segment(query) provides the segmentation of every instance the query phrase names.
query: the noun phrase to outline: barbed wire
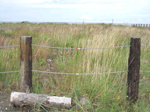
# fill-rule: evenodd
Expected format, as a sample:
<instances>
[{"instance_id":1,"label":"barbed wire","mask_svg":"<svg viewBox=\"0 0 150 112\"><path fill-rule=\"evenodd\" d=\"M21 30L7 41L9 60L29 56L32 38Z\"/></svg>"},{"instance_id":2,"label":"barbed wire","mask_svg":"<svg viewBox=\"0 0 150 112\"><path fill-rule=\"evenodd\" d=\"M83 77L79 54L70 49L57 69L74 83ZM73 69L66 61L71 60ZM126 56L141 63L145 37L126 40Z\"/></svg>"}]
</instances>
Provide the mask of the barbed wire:
<instances>
[{"instance_id":1,"label":"barbed wire","mask_svg":"<svg viewBox=\"0 0 150 112\"><path fill-rule=\"evenodd\" d=\"M97 48L77 48L80 49L101 49L114 48L128 47L132 46L130 45L125 45L123 46L119 46L111 47ZM43 47L51 48L62 49L78 49L76 48L70 48L58 47L54 47L41 45L32 44L32 46ZM9 46L0 46L0 48L4 48L15 47L19 47L21 45L11 45ZM142 45L140 46L146 47L150 47L150 45Z\"/></svg>"},{"instance_id":2,"label":"barbed wire","mask_svg":"<svg viewBox=\"0 0 150 112\"><path fill-rule=\"evenodd\" d=\"M21 45L12 45L10 46L0 46L0 48L6 48L15 47L19 47Z\"/></svg>"},{"instance_id":3,"label":"barbed wire","mask_svg":"<svg viewBox=\"0 0 150 112\"><path fill-rule=\"evenodd\" d=\"M71 75L98 75L107 74L111 74L122 73L129 72L127 71L121 71L111 72L97 73L69 73L55 72L42 71L38 70L31 70L34 72L44 73L57 74ZM1 73L10 73L21 72L19 71L7 71L3 72L0 72ZM145 72L149 73L150 71L139 70L141 71L139 72Z\"/></svg>"},{"instance_id":4,"label":"barbed wire","mask_svg":"<svg viewBox=\"0 0 150 112\"><path fill-rule=\"evenodd\" d=\"M32 44L32 46L42 47L56 49L105 49L118 48L130 47L132 45L119 46L111 47L97 48L71 48L67 47L69 48L65 47L67 48L63 47L54 47L41 45ZM10 46L0 46L0 48L7 48L14 47L18 47L21 45L12 45ZM146 47L150 47L150 45L142 45L140 46Z\"/></svg>"},{"instance_id":5,"label":"barbed wire","mask_svg":"<svg viewBox=\"0 0 150 112\"><path fill-rule=\"evenodd\" d=\"M41 45L32 44L32 46L43 47L57 49L104 49L117 48L130 47L130 45L120 46L111 47L97 48L72 48L58 47L53 47Z\"/></svg>"},{"instance_id":6,"label":"barbed wire","mask_svg":"<svg viewBox=\"0 0 150 112\"><path fill-rule=\"evenodd\" d=\"M36 70L32 70L33 72L46 73L55 74L68 75L98 75L109 74L122 73L129 72L127 71L120 71L114 72L100 73L68 73L56 72L52 72L44 71Z\"/></svg>"},{"instance_id":7,"label":"barbed wire","mask_svg":"<svg viewBox=\"0 0 150 112\"><path fill-rule=\"evenodd\" d=\"M150 71L139 70L141 71L139 72L145 72L149 73Z\"/></svg>"},{"instance_id":8,"label":"barbed wire","mask_svg":"<svg viewBox=\"0 0 150 112\"><path fill-rule=\"evenodd\" d=\"M150 47L150 45L140 45L143 47Z\"/></svg>"},{"instance_id":9,"label":"barbed wire","mask_svg":"<svg viewBox=\"0 0 150 112\"><path fill-rule=\"evenodd\" d=\"M6 71L4 72L0 72L0 74L7 73L12 73L21 72L19 71Z\"/></svg>"}]
</instances>

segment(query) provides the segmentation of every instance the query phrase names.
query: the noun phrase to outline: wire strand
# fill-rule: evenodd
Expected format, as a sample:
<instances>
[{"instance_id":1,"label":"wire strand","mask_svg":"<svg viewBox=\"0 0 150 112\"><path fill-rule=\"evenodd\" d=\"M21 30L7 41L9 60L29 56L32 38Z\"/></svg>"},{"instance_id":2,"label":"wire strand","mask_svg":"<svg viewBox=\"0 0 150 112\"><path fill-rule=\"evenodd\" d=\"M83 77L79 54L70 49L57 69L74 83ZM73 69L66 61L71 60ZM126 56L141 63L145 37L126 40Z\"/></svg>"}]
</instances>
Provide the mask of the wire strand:
<instances>
[{"instance_id":1,"label":"wire strand","mask_svg":"<svg viewBox=\"0 0 150 112\"><path fill-rule=\"evenodd\" d=\"M43 47L57 49L106 49L117 48L130 47L130 45L122 46L111 47L97 48L69 48L57 47L53 47L41 45L32 44L32 46Z\"/></svg>"},{"instance_id":2,"label":"wire strand","mask_svg":"<svg viewBox=\"0 0 150 112\"><path fill-rule=\"evenodd\" d=\"M139 72L145 72L149 73L150 71L139 70L141 71Z\"/></svg>"},{"instance_id":3,"label":"wire strand","mask_svg":"<svg viewBox=\"0 0 150 112\"><path fill-rule=\"evenodd\" d=\"M21 45L13 45L11 46L0 46L0 48L6 48L15 47L19 47Z\"/></svg>"},{"instance_id":4,"label":"wire strand","mask_svg":"<svg viewBox=\"0 0 150 112\"><path fill-rule=\"evenodd\" d=\"M129 72L127 71L122 71L112 72L98 73L69 73L55 72L42 71L38 70L31 70L34 72L44 73L57 74L71 75L96 75L109 74L122 73ZM0 72L1 73L10 73L21 72L19 71L8 71L4 72ZM139 72L145 72L149 73L150 71L139 70L141 71Z\"/></svg>"},{"instance_id":5,"label":"wire strand","mask_svg":"<svg viewBox=\"0 0 150 112\"><path fill-rule=\"evenodd\" d=\"M68 75L98 75L109 74L122 73L129 72L127 71L120 71L114 72L100 73L66 73L58 72L54 72L42 71L36 70L32 70L33 72L46 73L55 74Z\"/></svg>"},{"instance_id":6,"label":"wire strand","mask_svg":"<svg viewBox=\"0 0 150 112\"><path fill-rule=\"evenodd\" d=\"M118 48L130 47L132 45L119 46L111 47L97 48L69 48L57 47L53 47L41 45L32 44L32 46L43 47L57 49L105 49ZM12 45L10 46L0 46L0 48L6 48L15 47L19 47L21 45ZM150 45L142 45L140 46L146 47L150 47Z\"/></svg>"},{"instance_id":7,"label":"wire strand","mask_svg":"<svg viewBox=\"0 0 150 112\"><path fill-rule=\"evenodd\" d=\"M150 45L142 45L140 46L146 47L150 47Z\"/></svg>"},{"instance_id":8,"label":"wire strand","mask_svg":"<svg viewBox=\"0 0 150 112\"><path fill-rule=\"evenodd\" d=\"M7 73L12 73L21 72L19 71L7 71L5 72L0 72L0 74Z\"/></svg>"}]
</instances>

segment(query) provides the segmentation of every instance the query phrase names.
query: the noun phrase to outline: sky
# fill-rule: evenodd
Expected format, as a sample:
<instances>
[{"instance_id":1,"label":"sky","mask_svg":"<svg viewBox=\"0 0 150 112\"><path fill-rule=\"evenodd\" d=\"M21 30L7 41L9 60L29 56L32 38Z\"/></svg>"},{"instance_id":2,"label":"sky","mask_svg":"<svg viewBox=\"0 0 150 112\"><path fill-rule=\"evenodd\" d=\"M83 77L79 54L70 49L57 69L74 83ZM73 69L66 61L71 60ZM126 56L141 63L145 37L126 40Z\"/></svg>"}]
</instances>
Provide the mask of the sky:
<instances>
[{"instance_id":1,"label":"sky","mask_svg":"<svg viewBox=\"0 0 150 112\"><path fill-rule=\"evenodd\" d=\"M34 22L81 22L82 24L83 20L86 23L112 23L112 19L115 23L143 23L150 24L150 0L0 0L0 21L17 22L25 21Z\"/></svg>"}]
</instances>

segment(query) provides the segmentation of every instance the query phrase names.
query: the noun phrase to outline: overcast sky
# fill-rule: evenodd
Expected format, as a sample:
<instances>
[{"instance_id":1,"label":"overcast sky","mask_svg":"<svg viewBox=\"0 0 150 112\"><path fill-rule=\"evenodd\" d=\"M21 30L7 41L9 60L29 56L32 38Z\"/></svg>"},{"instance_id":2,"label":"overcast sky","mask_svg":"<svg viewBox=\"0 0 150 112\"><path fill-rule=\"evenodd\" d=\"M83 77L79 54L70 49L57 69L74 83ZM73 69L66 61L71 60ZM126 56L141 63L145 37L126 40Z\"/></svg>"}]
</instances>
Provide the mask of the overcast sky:
<instances>
[{"instance_id":1,"label":"overcast sky","mask_svg":"<svg viewBox=\"0 0 150 112\"><path fill-rule=\"evenodd\" d=\"M40 22L86 22L92 22L103 23L101 22L107 23L111 23L113 18L114 19L114 23L146 23L150 24L150 0L0 0L0 21L19 21Z\"/></svg>"}]
</instances>

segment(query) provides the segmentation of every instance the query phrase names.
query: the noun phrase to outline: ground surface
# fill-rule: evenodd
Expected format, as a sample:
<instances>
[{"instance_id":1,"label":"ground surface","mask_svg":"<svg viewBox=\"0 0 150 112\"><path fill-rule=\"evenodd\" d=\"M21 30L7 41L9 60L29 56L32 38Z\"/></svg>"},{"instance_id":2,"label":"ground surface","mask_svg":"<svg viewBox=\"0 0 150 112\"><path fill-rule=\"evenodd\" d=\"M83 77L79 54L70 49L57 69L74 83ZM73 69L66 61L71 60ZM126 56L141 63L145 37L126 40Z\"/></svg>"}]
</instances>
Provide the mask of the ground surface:
<instances>
[{"instance_id":1,"label":"ground surface","mask_svg":"<svg viewBox=\"0 0 150 112\"><path fill-rule=\"evenodd\" d=\"M18 108L14 108L10 103L10 93L1 92L0 90L0 112L17 112L15 111L20 112L25 112L28 110L22 110Z\"/></svg>"},{"instance_id":2,"label":"ground surface","mask_svg":"<svg viewBox=\"0 0 150 112\"><path fill-rule=\"evenodd\" d=\"M9 101L10 96L9 93L0 92L0 112L11 111L15 111Z\"/></svg>"}]
</instances>

